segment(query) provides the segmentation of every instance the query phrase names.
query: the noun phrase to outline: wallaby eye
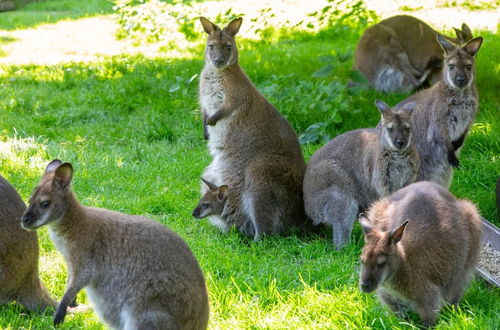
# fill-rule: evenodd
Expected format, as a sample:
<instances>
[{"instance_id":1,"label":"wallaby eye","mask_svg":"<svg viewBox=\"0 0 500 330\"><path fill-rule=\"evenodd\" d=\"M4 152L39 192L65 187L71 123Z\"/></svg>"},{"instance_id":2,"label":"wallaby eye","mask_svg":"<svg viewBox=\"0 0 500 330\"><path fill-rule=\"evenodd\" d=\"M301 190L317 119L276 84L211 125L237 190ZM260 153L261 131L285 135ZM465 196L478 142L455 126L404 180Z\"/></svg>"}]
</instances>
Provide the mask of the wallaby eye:
<instances>
[{"instance_id":1,"label":"wallaby eye","mask_svg":"<svg viewBox=\"0 0 500 330\"><path fill-rule=\"evenodd\" d=\"M209 44L208 46L209 50L211 50L215 47L214 46L213 44Z\"/></svg>"},{"instance_id":2,"label":"wallaby eye","mask_svg":"<svg viewBox=\"0 0 500 330\"><path fill-rule=\"evenodd\" d=\"M454 70L455 66L454 64L450 64L449 63L448 68L452 70L453 68Z\"/></svg>"},{"instance_id":3,"label":"wallaby eye","mask_svg":"<svg viewBox=\"0 0 500 330\"><path fill-rule=\"evenodd\" d=\"M472 66L473 65L470 64L466 65L466 69L469 70L473 69L472 68Z\"/></svg>"},{"instance_id":4,"label":"wallaby eye","mask_svg":"<svg viewBox=\"0 0 500 330\"><path fill-rule=\"evenodd\" d=\"M387 127L388 132L393 132L393 127Z\"/></svg>"},{"instance_id":5,"label":"wallaby eye","mask_svg":"<svg viewBox=\"0 0 500 330\"><path fill-rule=\"evenodd\" d=\"M226 45L226 48L229 52L232 48L232 46L230 45Z\"/></svg>"},{"instance_id":6,"label":"wallaby eye","mask_svg":"<svg viewBox=\"0 0 500 330\"><path fill-rule=\"evenodd\" d=\"M48 201L44 201L40 203L40 207L43 209L47 208L50 204L52 202Z\"/></svg>"},{"instance_id":7,"label":"wallaby eye","mask_svg":"<svg viewBox=\"0 0 500 330\"><path fill-rule=\"evenodd\" d=\"M211 205L207 202L203 202L205 203L202 203L202 207L207 208Z\"/></svg>"}]
</instances>

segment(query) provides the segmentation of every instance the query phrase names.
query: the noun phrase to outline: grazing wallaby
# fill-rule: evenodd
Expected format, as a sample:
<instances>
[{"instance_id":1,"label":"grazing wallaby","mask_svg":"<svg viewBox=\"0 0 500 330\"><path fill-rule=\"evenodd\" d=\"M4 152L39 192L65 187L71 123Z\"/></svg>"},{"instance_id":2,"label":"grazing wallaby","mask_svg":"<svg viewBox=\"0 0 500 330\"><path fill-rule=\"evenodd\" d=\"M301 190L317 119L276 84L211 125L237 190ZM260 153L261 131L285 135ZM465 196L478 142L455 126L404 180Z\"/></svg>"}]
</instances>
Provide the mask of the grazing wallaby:
<instances>
[{"instance_id":1,"label":"grazing wallaby","mask_svg":"<svg viewBox=\"0 0 500 330\"><path fill-rule=\"evenodd\" d=\"M0 176L0 222L1 226L0 233L0 304L4 304L15 301L24 307L29 310L43 310L49 307L56 307L57 303L49 294L40 281L38 269L39 251L38 239L36 233L25 230L21 227L19 220L26 208L24 203L16 191L4 178Z\"/></svg>"},{"instance_id":2,"label":"grazing wallaby","mask_svg":"<svg viewBox=\"0 0 500 330\"><path fill-rule=\"evenodd\" d=\"M374 203L368 211L366 216L361 215L359 220L365 235L365 244L361 256L360 289L364 292L372 292L377 290L380 300L401 316L409 309L417 311L426 327L434 325L443 300L454 305L459 303L472 275L478 259L482 226L479 214L473 204L465 200L458 200L441 186L430 182L418 182L401 189L395 193Z\"/></svg>"},{"instance_id":3,"label":"grazing wallaby","mask_svg":"<svg viewBox=\"0 0 500 330\"><path fill-rule=\"evenodd\" d=\"M367 78L375 89L387 92L404 92L419 88L429 77L432 84L440 80L443 56L441 48L436 41L437 32L420 20L411 16L402 15L392 17L382 21L366 30L358 43L355 54L354 69L360 70ZM472 33L466 24L462 24L461 30L455 28L457 38L447 38L456 43L463 43L472 39Z\"/></svg>"},{"instance_id":4,"label":"grazing wallaby","mask_svg":"<svg viewBox=\"0 0 500 330\"><path fill-rule=\"evenodd\" d=\"M59 251L63 254L68 265L69 275L67 288L54 316L54 325L63 322L67 306L81 289L85 288L98 316L112 328L127 329L203 329L207 327L209 309L207 293L203 274L195 258L183 240L173 232L157 222L143 217L128 215L103 209L85 207L78 202L70 187L73 171L71 164L55 160L49 163L39 185L35 189L30 199L30 204L21 219L23 227L33 229L48 224L50 236Z\"/></svg>"},{"instance_id":5,"label":"grazing wallaby","mask_svg":"<svg viewBox=\"0 0 500 330\"><path fill-rule=\"evenodd\" d=\"M210 190L201 198L198 204L192 213L193 217L200 219L209 216L215 215L220 216L222 213L227 199L228 191L228 185L223 185L218 187L212 183L202 178L202 181L207 185Z\"/></svg>"},{"instance_id":6,"label":"grazing wallaby","mask_svg":"<svg viewBox=\"0 0 500 330\"><path fill-rule=\"evenodd\" d=\"M382 126L377 129L360 129L348 132L338 136L324 146L313 155L307 168L304 180L304 201L306 213L312 220L314 224L326 223L333 225L333 242L336 248L340 248L347 243L350 237L353 224L360 210L366 209L372 202L401 188L415 181L419 165L419 160L417 152L412 142L412 131L410 123L411 114L415 103L409 103L402 107L391 108L379 99L376 104L382 114Z\"/></svg>"},{"instance_id":7,"label":"grazing wallaby","mask_svg":"<svg viewBox=\"0 0 500 330\"><path fill-rule=\"evenodd\" d=\"M443 75L442 80L428 89L420 91L400 103L417 101L411 120L415 142L421 161L417 181L425 180L434 182L448 188L451 183L452 173L452 167L458 167L459 163L458 158L459 150L473 123L479 102L475 82L475 73L474 58L483 42L481 37L474 38L462 46L454 45L438 34L437 39L445 52Z\"/></svg>"},{"instance_id":8,"label":"grazing wallaby","mask_svg":"<svg viewBox=\"0 0 500 330\"><path fill-rule=\"evenodd\" d=\"M224 231L232 224L238 223L237 227L243 233L257 240L264 234L282 233L290 227L302 225L306 220L303 208L302 193L302 183L305 170L305 164L296 134L289 124L273 106L262 96L243 71L238 63L238 55L235 39L242 22L241 17L232 21L223 29L204 18L199 18L208 37L205 55L205 65L200 78L200 102L209 137L208 146L213 159L212 163L206 168L203 177L217 186L224 184L229 186L232 212L225 212L219 217L212 216L211 221ZM202 195L209 189L203 184Z\"/></svg>"}]
</instances>

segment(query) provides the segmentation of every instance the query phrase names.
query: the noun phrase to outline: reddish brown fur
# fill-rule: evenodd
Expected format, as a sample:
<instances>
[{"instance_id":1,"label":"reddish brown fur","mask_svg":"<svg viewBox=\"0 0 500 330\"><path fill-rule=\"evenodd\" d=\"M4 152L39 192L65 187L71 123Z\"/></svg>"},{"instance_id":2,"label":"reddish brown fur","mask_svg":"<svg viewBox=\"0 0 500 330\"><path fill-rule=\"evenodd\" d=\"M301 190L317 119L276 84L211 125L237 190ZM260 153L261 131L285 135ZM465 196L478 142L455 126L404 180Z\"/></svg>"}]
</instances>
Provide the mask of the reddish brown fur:
<instances>
[{"instance_id":1,"label":"reddish brown fur","mask_svg":"<svg viewBox=\"0 0 500 330\"><path fill-rule=\"evenodd\" d=\"M377 290L381 301L399 314L403 314L408 308L419 313L425 326L434 325L443 300L452 304L458 304L472 275L478 258L482 225L477 211L474 205L468 201L455 199L448 191L436 184L429 182L418 182L402 189L392 195L373 204L366 217L362 216L360 220L365 234L365 245L363 249L361 259L363 263L360 276L360 288L366 292Z\"/></svg>"}]
</instances>

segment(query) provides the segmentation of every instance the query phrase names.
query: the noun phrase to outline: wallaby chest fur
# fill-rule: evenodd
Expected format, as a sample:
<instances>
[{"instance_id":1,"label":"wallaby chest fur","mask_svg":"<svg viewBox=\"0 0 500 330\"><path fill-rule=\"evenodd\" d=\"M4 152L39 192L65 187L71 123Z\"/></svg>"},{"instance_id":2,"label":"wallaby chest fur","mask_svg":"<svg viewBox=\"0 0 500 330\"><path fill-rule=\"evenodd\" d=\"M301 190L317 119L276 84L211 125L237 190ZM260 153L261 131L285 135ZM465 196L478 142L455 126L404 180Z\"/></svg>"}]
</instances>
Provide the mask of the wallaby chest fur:
<instances>
[{"instance_id":1,"label":"wallaby chest fur","mask_svg":"<svg viewBox=\"0 0 500 330\"><path fill-rule=\"evenodd\" d=\"M81 289L85 288L99 318L112 328L121 329L203 329L207 327L209 313L208 298L203 274L194 256L185 242L176 234L161 224L150 219L97 208L87 207L80 204L71 190L70 185L73 171L71 164L54 160L47 167L46 172L30 199L30 204L22 218L23 227L35 229L48 224L50 235L56 247L64 256L67 263L69 272L67 289L54 316L55 326L63 321L67 306Z\"/></svg>"},{"instance_id":2,"label":"wallaby chest fur","mask_svg":"<svg viewBox=\"0 0 500 330\"><path fill-rule=\"evenodd\" d=\"M360 279L360 285L363 291L370 292L378 289L379 298L398 314L408 309L418 312L426 326L434 325L443 300L452 304L458 304L469 282L478 259L482 225L479 215L474 205L468 201L458 200L443 187L433 183L424 181L412 184L399 190L393 194L374 203L360 221L365 233L365 246L362 253L362 265Z\"/></svg>"},{"instance_id":3,"label":"wallaby chest fur","mask_svg":"<svg viewBox=\"0 0 500 330\"><path fill-rule=\"evenodd\" d=\"M13 301L17 302L27 309L32 310L43 310L49 307L56 307L57 303L49 294L40 282L38 270L39 250L38 241L36 233L25 230L21 227L20 219L26 207L21 198L15 190L4 178L0 176L0 224L1 228L0 233L0 304L5 304Z\"/></svg>"},{"instance_id":4,"label":"wallaby chest fur","mask_svg":"<svg viewBox=\"0 0 500 330\"><path fill-rule=\"evenodd\" d=\"M302 200L302 182L305 169L305 164L296 134L290 125L281 115L259 92L240 67L237 61L236 45L234 41L235 27L231 31L225 30L236 24L242 24L240 19L234 20L223 31L203 18L201 23L207 24L209 36L207 44L206 64L202 72L200 83L200 102L203 112L209 123L207 129L209 134L208 147L213 160L203 173L203 177L217 185L227 184L231 190L232 210L217 216L211 216L211 221L220 228L227 228L236 222L245 224L249 231L243 233L258 239L263 234L274 234L305 221ZM219 47L221 40L225 40L233 46L233 53L221 67L216 66L209 50L211 46ZM202 186L202 194L207 193L207 187Z\"/></svg>"}]
</instances>

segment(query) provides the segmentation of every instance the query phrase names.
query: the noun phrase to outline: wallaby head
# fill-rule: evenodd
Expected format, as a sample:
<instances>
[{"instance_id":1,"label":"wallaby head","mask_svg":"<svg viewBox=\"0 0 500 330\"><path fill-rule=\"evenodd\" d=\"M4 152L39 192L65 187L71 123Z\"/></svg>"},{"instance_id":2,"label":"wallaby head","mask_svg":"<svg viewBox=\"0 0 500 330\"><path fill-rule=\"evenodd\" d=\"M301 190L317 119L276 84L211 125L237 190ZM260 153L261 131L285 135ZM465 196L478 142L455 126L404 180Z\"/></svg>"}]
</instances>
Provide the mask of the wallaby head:
<instances>
[{"instance_id":1,"label":"wallaby head","mask_svg":"<svg viewBox=\"0 0 500 330\"><path fill-rule=\"evenodd\" d=\"M398 265L398 259L396 249L397 243L401 240L403 233L408 221L406 221L395 230L387 231L382 231L374 227L371 221L364 214L360 214L359 220L365 236L365 245L362 250L361 259L360 279L359 283L361 291L369 293L375 290L393 275Z\"/></svg>"},{"instance_id":2,"label":"wallaby head","mask_svg":"<svg viewBox=\"0 0 500 330\"><path fill-rule=\"evenodd\" d=\"M382 138L386 145L387 145L393 150L401 151L406 149L410 145L412 133L410 121L412 112L416 104L414 101L405 103L400 109L395 109L388 106L387 104L380 100L376 100L375 103L382 115L381 120Z\"/></svg>"},{"instance_id":3,"label":"wallaby head","mask_svg":"<svg viewBox=\"0 0 500 330\"><path fill-rule=\"evenodd\" d=\"M228 185L223 185L218 187L214 184L202 178L202 181L208 186L209 190L200 200L196 208L193 210L192 215L196 218L200 219L212 215L220 215L222 212L227 198L228 190Z\"/></svg>"},{"instance_id":4,"label":"wallaby head","mask_svg":"<svg viewBox=\"0 0 500 330\"><path fill-rule=\"evenodd\" d=\"M464 23L463 23L461 27L461 29L456 28L452 28L455 30L456 36L455 42L458 44L463 44L467 42L473 38L473 36L472 32L468 26Z\"/></svg>"},{"instance_id":5,"label":"wallaby head","mask_svg":"<svg viewBox=\"0 0 500 330\"><path fill-rule=\"evenodd\" d=\"M237 47L235 41L235 36L239 31L242 21L241 17L233 20L223 29L221 29L215 24L203 17L199 17L204 30L208 35L208 40L207 40L205 53L206 57L206 62L219 70L221 70L229 66L238 62L238 56Z\"/></svg>"},{"instance_id":6,"label":"wallaby head","mask_svg":"<svg viewBox=\"0 0 500 330\"><path fill-rule=\"evenodd\" d=\"M445 38L437 34L437 40L445 52L443 76L445 82L450 88L454 89L458 88L459 89L468 87L473 82L475 74L474 62L474 58L478 51L483 41L482 37L477 37L460 46L453 43L445 39Z\"/></svg>"},{"instance_id":7,"label":"wallaby head","mask_svg":"<svg viewBox=\"0 0 500 330\"><path fill-rule=\"evenodd\" d=\"M70 191L70 184L72 179L73 169L71 163L63 163L57 159L50 162L47 166L44 174L39 184L35 189L30 198L29 205L21 218L22 226L27 229L35 229L46 224L59 220L63 218L67 209L67 196Z\"/></svg>"}]
</instances>

